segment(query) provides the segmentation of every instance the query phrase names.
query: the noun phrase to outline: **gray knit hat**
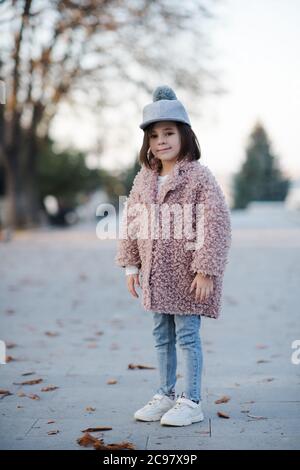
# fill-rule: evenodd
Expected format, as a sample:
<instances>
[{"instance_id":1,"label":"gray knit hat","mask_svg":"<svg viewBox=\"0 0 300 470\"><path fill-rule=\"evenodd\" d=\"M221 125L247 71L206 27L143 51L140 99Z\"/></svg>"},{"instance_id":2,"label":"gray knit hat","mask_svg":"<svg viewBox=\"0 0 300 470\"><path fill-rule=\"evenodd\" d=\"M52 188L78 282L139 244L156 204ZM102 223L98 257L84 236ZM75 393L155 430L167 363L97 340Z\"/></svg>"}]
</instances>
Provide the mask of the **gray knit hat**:
<instances>
[{"instance_id":1,"label":"gray knit hat","mask_svg":"<svg viewBox=\"0 0 300 470\"><path fill-rule=\"evenodd\" d=\"M178 100L176 95L172 88L165 85L156 87L153 93L153 102L145 106L143 110L143 121L139 127L144 130L149 124L159 121L177 121L185 123L191 126L191 124L187 113L182 103Z\"/></svg>"}]
</instances>

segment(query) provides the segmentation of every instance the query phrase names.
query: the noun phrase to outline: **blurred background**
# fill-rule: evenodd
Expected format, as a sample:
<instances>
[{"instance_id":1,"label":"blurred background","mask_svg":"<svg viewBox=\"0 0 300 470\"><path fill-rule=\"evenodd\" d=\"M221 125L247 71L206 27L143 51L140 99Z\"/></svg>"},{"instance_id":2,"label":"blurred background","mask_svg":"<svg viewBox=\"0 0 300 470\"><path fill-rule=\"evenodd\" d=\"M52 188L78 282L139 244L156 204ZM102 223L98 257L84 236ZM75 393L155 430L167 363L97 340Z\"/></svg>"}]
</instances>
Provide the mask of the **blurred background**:
<instances>
[{"instance_id":1,"label":"blurred background","mask_svg":"<svg viewBox=\"0 0 300 470\"><path fill-rule=\"evenodd\" d=\"M0 222L2 239L8 239L13 230L52 225L68 226L82 222L95 222L95 213L98 203L111 202L118 208L118 196L128 194L134 177L139 168L138 155L144 133L139 127L143 106L152 100L152 91L158 84L167 84L174 88L188 110L202 149L202 162L211 168L222 187L232 211L280 211L300 211L299 111L299 77L300 73L299 34L300 3L296 0L269 0L248 2L237 0L188 0L184 2L164 0L150 1L138 0L116 1L88 0L84 1L10 0L0 2L0 69L1 91L0 120Z\"/></svg>"}]
</instances>

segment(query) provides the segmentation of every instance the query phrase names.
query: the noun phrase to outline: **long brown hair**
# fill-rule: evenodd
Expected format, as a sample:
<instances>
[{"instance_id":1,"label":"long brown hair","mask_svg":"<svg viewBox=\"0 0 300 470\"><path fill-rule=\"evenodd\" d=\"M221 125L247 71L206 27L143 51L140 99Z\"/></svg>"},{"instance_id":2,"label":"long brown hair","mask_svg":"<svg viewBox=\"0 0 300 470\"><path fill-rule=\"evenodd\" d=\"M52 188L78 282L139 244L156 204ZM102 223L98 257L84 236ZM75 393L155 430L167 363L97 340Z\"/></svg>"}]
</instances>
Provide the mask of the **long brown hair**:
<instances>
[{"instance_id":1,"label":"long brown hair","mask_svg":"<svg viewBox=\"0 0 300 470\"><path fill-rule=\"evenodd\" d=\"M179 122L174 122L179 132L180 136L181 145L178 157L179 162L185 158L191 161L194 160L199 160L201 157L201 150L200 145L196 136L193 130L188 124ZM150 150L148 155L148 150L150 146L149 142L151 133L155 124L155 122L147 126L144 130L144 134L143 143L139 155L139 161L141 165L145 165L148 169L153 169L152 161L159 160L154 156ZM160 161L158 163L160 169L163 167Z\"/></svg>"}]
</instances>

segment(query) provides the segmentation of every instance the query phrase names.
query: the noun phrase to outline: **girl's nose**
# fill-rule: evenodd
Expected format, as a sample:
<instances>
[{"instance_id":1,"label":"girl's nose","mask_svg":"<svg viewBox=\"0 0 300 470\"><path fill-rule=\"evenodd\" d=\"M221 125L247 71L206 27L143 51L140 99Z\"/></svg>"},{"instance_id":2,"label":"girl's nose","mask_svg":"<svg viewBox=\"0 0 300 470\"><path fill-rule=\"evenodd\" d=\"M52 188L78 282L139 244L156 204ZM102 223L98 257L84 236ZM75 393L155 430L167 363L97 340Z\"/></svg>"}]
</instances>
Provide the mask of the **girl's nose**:
<instances>
[{"instance_id":1,"label":"girl's nose","mask_svg":"<svg viewBox=\"0 0 300 470\"><path fill-rule=\"evenodd\" d=\"M165 143L165 136L161 135L163 136L158 137L158 144Z\"/></svg>"}]
</instances>

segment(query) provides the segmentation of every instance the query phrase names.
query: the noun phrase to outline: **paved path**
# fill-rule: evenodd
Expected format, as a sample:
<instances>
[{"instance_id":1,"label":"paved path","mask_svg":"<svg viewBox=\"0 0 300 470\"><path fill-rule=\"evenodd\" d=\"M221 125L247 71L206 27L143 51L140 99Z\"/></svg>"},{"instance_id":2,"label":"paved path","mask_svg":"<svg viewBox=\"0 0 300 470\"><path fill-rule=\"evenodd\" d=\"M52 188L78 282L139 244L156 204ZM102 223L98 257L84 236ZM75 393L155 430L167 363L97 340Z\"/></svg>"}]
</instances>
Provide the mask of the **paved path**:
<instances>
[{"instance_id":1,"label":"paved path","mask_svg":"<svg viewBox=\"0 0 300 470\"><path fill-rule=\"evenodd\" d=\"M216 320L204 318L201 326L204 356L203 393L205 421L183 428L163 427L158 423L134 422L133 412L149 400L158 384L158 370L128 370L128 363L156 366L156 357L153 345L151 313L143 310L138 300L131 298L127 292L122 270L114 266L115 241L98 241L93 228L80 226L69 230L42 230L16 234L12 242L0 244L0 338L12 346L6 353L14 359L0 367L0 389L8 389L13 395L0 397L0 449L81 449L76 441L86 427L111 426L112 430L96 434L108 443L129 440L139 449L300 449L300 366L291 363L292 341L300 338L299 303L300 268L300 215L287 213L261 214L234 214L233 219L233 241L230 260L225 278L222 318ZM178 394L183 390L183 361L178 351ZM44 381L35 385L14 385L21 382L40 378ZM231 400L218 406L214 400L228 394ZM58 387L55 391L41 392L42 388L51 385ZM228 413L229 419L219 418L217 411ZM38 394L40 400L29 398L29 394ZM106 384L109 379L117 380L115 385ZM60 431L50 436L49 431Z\"/></svg>"}]
</instances>

